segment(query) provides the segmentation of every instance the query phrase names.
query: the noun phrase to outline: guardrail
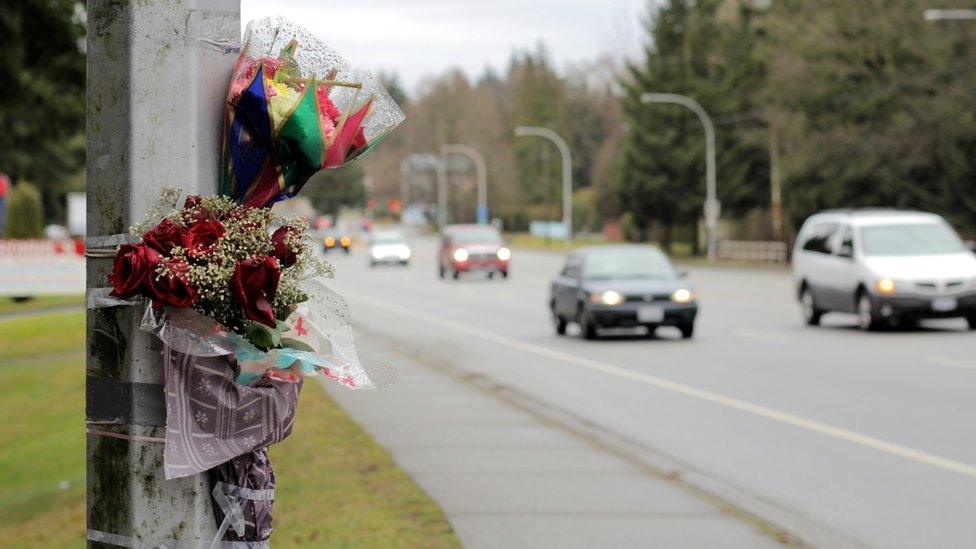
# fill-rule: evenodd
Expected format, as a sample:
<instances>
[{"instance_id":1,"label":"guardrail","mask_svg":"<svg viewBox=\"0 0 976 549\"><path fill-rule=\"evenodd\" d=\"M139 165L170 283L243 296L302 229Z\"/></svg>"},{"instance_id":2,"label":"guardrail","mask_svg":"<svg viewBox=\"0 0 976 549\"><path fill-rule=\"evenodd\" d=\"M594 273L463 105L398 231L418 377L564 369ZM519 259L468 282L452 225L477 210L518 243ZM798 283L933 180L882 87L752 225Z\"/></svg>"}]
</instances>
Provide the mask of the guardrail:
<instances>
[{"instance_id":1,"label":"guardrail","mask_svg":"<svg viewBox=\"0 0 976 549\"><path fill-rule=\"evenodd\" d=\"M723 260L765 263L786 263L788 259L788 248L786 243L777 241L744 241L722 240L718 242L717 255L718 259Z\"/></svg>"}]
</instances>

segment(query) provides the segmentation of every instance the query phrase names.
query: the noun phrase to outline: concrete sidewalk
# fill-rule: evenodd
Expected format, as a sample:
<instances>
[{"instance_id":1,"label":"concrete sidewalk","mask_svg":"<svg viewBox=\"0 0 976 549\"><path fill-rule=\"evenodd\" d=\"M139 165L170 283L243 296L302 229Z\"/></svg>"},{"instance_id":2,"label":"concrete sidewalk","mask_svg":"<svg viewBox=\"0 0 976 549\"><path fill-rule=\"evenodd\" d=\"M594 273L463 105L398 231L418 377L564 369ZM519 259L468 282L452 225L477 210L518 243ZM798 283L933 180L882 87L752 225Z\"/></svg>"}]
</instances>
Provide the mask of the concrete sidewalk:
<instances>
[{"instance_id":1,"label":"concrete sidewalk","mask_svg":"<svg viewBox=\"0 0 976 549\"><path fill-rule=\"evenodd\" d=\"M332 383L325 384L329 393L384 447L391 451L398 464L441 506L464 546L473 548L554 547L762 547L779 545L773 536L745 517L721 510L721 503L607 450L592 439L541 415L503 395L495 394L481 380L409 358L408 352L380 338L359 337L361 354L366 362L384 362L395 366L401 376L393 388L377 392L346 391Z\"/></svg>"}]
</instances>

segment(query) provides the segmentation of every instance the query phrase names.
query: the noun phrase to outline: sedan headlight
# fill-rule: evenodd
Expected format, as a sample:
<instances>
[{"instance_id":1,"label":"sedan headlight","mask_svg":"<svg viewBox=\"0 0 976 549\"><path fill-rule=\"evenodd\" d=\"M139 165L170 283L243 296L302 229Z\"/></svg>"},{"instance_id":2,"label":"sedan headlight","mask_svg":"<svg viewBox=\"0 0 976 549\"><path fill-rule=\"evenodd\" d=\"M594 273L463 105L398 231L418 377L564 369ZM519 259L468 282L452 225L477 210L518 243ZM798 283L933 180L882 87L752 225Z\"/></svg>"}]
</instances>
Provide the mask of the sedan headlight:
<instances>
[{"instance_id":1,"label":"sedan headlight","mask_svg":"<svg viewBox=\"0 0 976 549\"><path fill-rule=\"evenodd\" d=\"M673 292L671 296L671 301L678 303L689 303L695 299L695 295L693 291L686 289L682 288Z\"/></svg>"},{"instance_id":2,"label":"sedan headlight","mask_svg":"<svg viewBox=\"0 0 976 549\"><path fill-rule=\"evenodd\" d=\"M622 294L616 291L610 290L600 293L593 294L589 297L592 302L612 306L622 303L624 299Z\"/></svg>"},{"instance_id":3,"label":"sedan headlight","mask_svg":"<svg viewBox=\"0 0 976 549\"><path fill-rule=\"evenodd\" d=\"M469 252L463 248L459 248L453 252L453 259L458 262L463 262L468 260L469 256Z\"/></svg>"},{"instance_id":4,"label":"sedan headlight","mask_svg":"<svg viewBox=\"0 0 976 549\"><path fill-rule=\"evenodd\" d=\"M398 255L401 260L405 260L409 259L411 255L411 251L408 247L404 246L398 251Z\"/></svg>"},{"instance_id":5,"label":"sedan headlight","mask_svg":"<svg viewBox=\"0 0 976 549\"><path fill-rule=\"evenodd\" d=\"M895 281L893 279L885 277L878 280L875 286L877 290L880 294L886 295L890 295L894 293L896 289Z\"/></svg>"},{"instance_id":6,"label":"sedan headlight","mask_svg":"<svg viewBox=\"0 0 976 549\"><path fill-rule=\"evenodd\" d=\"M498 250L497 255L498 259L502 261L508 261L511 257L511 250L505 247L503 247Z\"/></svg>"}]
</instances>

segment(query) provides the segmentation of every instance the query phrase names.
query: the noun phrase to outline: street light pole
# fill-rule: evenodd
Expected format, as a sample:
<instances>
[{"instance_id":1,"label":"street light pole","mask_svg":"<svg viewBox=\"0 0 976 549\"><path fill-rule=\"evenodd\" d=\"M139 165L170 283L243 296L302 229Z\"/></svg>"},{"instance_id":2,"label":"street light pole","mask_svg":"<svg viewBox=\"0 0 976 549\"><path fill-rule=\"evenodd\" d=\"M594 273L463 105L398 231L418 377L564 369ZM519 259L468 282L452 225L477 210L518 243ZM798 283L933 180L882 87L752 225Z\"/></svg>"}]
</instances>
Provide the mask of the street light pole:
<instances>
[{"instance_id":1,"label":"street light pole","mask_svg":"<svg viewBox=\"0 0 976 549\"><path fill-rule=\"evenodd\" d=\"M460 154L468 157L474 165L476 169L478 182L477 193L477 220L479 224L487 224L489 219L487 200L487 184L486 165L483 157L478 150L470 146L461 144L450 144L443 145L441 149L442 155L455 154Z\"/></svg>"},{"instance_id":2,"label":"street light pole","mask_svg":"<svg viewBox=\"0 0 976 549\"><path fill-rule=\"evenodd\" d=\"M677 94L665 93L645 93L640 96L641 102L646 104L655 103L664 103L679 104L693 111L699 118L704 128L706 139L706 197L704 208L706 235L707 256L710 263L716 260L716 236L720 207L717 197L716 181L715 138L714 128L711 118L699 103L689 97Z\"/></svg>"},{"instance_id":3,"label":"street light pole","mask_svg":"<svg viewBox=\"0 0 976 549\"><path fill-rule=\"evenodd\" d=\"M408 180L410 168L408 158L404 158L400 164L400 171L401 177L400 184L401 204L401 208L406 208L409 196L409 182Z\"/></svg>"},{"instance_id":4,"label":"street light pole","mask_svg":"<svg viewBox=\"0 0 976 549\"><path fill-rule=\"evenodd\" d=\"M438 210L437 214L438 228L441 229L447 224L447 177L445 164L441 158L433 154L412 154L407 157L406 161L410 163L417 162L426 163L433 167L437 178L438 186Z\"/></svg>"},{"instance_id":5,"label":"street light pole","mask_svg":"<svg viewBox=\"0 0 976 549\"><path fill-rule=\"evenodd\" d=\"M573 233L572 221L573 217L572 190L572 164L571 153L567 143L559 134L547 128L528 126L518 126L515 130L515 134L521 137L528 136L539 137L547 139L555 144L561 153L562 159L563 201L563 211L562 222L566 231L566 243L571 245Z\"/></svg>"}]
</instances>

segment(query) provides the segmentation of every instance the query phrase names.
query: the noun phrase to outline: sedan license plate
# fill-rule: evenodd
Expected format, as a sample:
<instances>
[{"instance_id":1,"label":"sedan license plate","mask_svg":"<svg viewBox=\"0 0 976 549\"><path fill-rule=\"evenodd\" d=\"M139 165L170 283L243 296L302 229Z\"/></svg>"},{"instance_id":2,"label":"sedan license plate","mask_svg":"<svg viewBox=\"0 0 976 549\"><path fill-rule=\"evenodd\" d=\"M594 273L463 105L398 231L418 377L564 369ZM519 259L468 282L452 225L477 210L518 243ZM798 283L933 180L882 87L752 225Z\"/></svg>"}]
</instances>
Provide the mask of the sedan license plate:
<instances>
[{"instance_id":1,"label":"sedan license plate","mask_svg":"<svg viewBox=\"0 0 976 549\"><path fill-rule=\"evenodd\" d=\"M655 306L640 306L637 311L637 317L639 322L659 322L663 320L664 316L664 311L663 307Z\"/></svg>"},{"instance_id":2,"label":"sedan license plate","mask_svg":"<svg viewBox=\"0 0 976 549\"><path fill-rule=\"evenodd\" d=\"M933 311L944 312L952 311L956 309L958 305L957 299L954 297L947 297L945 298L939 298L933 299L931 306Z\"/></svg>"}]
</instances>

